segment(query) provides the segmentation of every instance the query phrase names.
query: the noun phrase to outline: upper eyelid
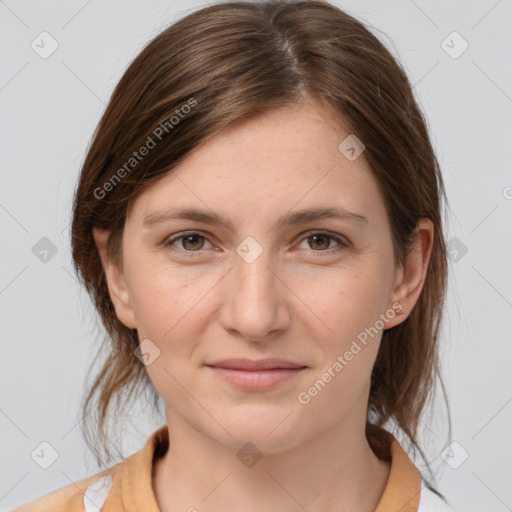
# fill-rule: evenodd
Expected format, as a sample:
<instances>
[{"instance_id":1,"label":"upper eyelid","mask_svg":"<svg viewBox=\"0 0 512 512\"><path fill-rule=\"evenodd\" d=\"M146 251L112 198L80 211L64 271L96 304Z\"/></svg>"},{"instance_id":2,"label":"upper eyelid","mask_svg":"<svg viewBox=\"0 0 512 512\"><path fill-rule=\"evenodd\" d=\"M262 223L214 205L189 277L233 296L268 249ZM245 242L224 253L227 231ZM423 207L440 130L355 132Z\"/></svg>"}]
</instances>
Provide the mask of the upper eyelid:
<instances>
[{"instance_id":1,"label":"upper eyelid","mask_svg":"<svg viewBox=\"0 0 512 512\"><path fill-rule=\"evenodd\" d=\"M165 240L164 239L164 244L171 243L179 240L188 236L196 235L196 234L201 236L209 240L210 240L210 236L207 234L201 231L197 230L191 230L189 231L179 232L174 235L167 236Z\"/></svg>"}]
</instances>

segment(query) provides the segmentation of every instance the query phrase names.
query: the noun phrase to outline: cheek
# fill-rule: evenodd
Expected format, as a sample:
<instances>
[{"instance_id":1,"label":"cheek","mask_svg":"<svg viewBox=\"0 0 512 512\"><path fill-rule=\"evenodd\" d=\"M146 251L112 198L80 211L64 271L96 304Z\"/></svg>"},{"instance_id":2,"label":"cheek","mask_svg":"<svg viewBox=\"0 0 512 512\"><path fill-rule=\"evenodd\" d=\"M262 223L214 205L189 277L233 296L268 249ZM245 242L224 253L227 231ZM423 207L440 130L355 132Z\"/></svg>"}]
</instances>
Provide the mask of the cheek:
<instances>
[{"instance_id":1,"label":"cheek","mask_svg":"<svg viewBox=\"0 0 512 512\"><path fill-rule=\"evenodd\" d=\"M322 417L322 421L326 423L334 422L345 416L352 407L366 407L372 369L378 352L382 327L379 321L379 315L384 312L383 295L378 290L374 272L339 275L339 279L330 279L324 293L309 293L307 303L317 315L311 315L310 332L321 355L321 363L304 382L296 397L298 407L312 418Z\"/></svg>"},{"instance_id":2,"label":"cheek","mask_svg":"<svg viewBox=\"0 0 512 512\"><path fill-rule=\"evenodd\" d=\"M201 323L201 307L205 305L201 300L205 293L205 288L201 280L176 271L170 272L169 268L152 269L148 266L144 272L137 273L137 279L132 279L133 307L137 323L140 342L149 338L160 350L159 355L146 369L154 386L167 403L172 403L177 407L188 402L187 394L179 383L187 382L187 390L193 391L193 383L189 382L190 365L193 364L193 354L200 340L199 331L204 327Z\"/></svg>"},{"instance_id":3,"label":"cheek","mask_svg":"<svg viewBox=\"0 0 512 512\"><path fill-rule=\"evenodd\" d=\"M204 309L208 302L208 291L214 287L218 280L218 276L212 275L207 276L174 268L168 264L155 266L143 265L132 273L131 284L132 305L137 323L140 337L153 339L160 346L168 345L176 338L184 339L190 331L191 339L197 338L193 334L201 324L201 318L205 316ZM180 345L176 344L175 350L180 350Z\"/></svg>"},{"instance_id":4,"label":"cheek","mask_svg":"<svg viewBox=\"0 0 512 512\"><path fill-rule=\"evenodd\" d=\"M386 284L379 273L379 267L376 263L361 266L357 269L340 269L319 279L302 279L297 293L307 307L306 311L311 317L311 322L318 324L317 332L322 329L322 339L332 339L339 349L366 329L374 325L386 308Z\"/></svg>"},{"instance_id":5,"label":"cheek","mask_svg":"<svg viewBox=\"0 0 512 512\"><path fill-rule=\"evenodd\" d=\"M304 310L306 315L311 319L307 321L310 334L316 341L317 350L321 353L321 364L301 390L305 392L304 399L326 407L331 403L337 404L332 414L337 415L342 414L361 393L365 393L370 383L371 372L378 352L383 326L380 315L386 311L387 281L381 276L386 275L383 268L383 263L376 258L368 258L357 268L341 269L327 278L315 280L315 286L303 287L297 295L306 298L305 302L309 308Z\"/></svg>"}]
</instances>

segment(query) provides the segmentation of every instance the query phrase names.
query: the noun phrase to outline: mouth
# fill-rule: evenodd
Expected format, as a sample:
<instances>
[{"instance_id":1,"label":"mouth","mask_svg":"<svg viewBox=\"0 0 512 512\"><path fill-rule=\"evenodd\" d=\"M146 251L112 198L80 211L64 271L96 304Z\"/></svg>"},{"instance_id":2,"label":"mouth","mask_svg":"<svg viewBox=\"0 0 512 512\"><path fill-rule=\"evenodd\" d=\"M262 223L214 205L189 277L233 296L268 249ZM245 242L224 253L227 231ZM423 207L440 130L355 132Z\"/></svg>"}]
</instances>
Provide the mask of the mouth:
<instances>
[{"instance_id":1,"label":"mouth","mask_svg":"<svg viewBox=\"0 0 512 512\"><path fill-rule=\"evenodd\" d=\"M218 376L224 380L237 387L247 390L262 390L271 388L291 379L308 367L291 361L275 359L256 360L244 359L230 359L219 361L206 365Z\"/></svg>"}]
</instances>

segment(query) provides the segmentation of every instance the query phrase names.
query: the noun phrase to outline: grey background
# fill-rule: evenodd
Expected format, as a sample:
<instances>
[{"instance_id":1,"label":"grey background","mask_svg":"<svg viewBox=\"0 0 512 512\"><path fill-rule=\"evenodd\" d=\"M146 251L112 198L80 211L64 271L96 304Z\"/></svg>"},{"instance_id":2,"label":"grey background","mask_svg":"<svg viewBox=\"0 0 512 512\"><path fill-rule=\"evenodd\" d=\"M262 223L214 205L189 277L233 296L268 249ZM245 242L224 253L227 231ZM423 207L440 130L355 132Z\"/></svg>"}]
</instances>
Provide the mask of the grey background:
<instances>
[{"instance_id":1,"label":"grey background","mask_svg":"<svg viewBox=\"0 0 512 512\"><path fill-rule=\"evenodd\" d=\"M0 338L2 343L0 413L0 511L4 511L98 472L83 443L77 414L86 372L92 358L97 323L89 301L72 272L68 230L72 193L93 130L117 81L144 44L168 24L205 3L155 0L141 2L121 1L0 2L0 50L1 162L0 212L1 240L0 263ZM440 399L431 422L423 425L425 444L441 490L456 509L468 511L512 511L512 444L510 438L512 419L511 339L509 322L512 315L512 175L511 171L512 99L512 1L340 1L335 3L367 24L405 66L427 119L446 183L451 210L446 221L452 252L450 287L442 344L443 366L453 421L453 438L457 443L446 456L447 431L443 403ZM149 434L166 421L161 417L149 420L136 403L123 426L123 445L127 456L140 448ZM58 459L46 470L39 466L30 455L45 440L58 452ZM59 43L56 51L44 60L30 45L45 30ZM36 257L38 244L46 236L58 251L45 262ZM464 44L455 31L470 45L457 57Z\"/></svg>"}]
</instances>

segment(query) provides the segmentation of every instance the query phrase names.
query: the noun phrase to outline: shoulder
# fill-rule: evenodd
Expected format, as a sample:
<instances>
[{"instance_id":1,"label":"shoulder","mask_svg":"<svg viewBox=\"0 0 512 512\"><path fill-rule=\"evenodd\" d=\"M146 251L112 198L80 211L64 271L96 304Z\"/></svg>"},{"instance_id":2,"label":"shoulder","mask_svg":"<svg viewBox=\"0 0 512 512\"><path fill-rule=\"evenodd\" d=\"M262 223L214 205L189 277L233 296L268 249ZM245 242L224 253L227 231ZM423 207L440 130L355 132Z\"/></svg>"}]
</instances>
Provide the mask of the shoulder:
<instances>
[{"instance_id":1,"label":"shoulder","mask_svg":"<svg viewBox=\"0 0 512 512\"><path fill-rule=\"evenodd\" d=\"M137 501L144 505L148 499L154 501L151 485L152 463L155 453L168 447L168 430L166 424L151 434L142 448L115 465L99 473L48 493L33 501L25 504L10 512L97 512L101 509L105 512L121 512L128 508L132 510L138 508L133 504Z\"/></svg>"},{"instance_id":2,"label":"shoulder","mask_svg":"<svg viewBox=\"0 0 512 512\"><path fill-rule=\"evenodd\" d=\"M100 473L99 473L50 492L42 496L35 500L16 508L11 512L89 512L96 511L105 504L107 499L114 500L119 491L122 474L122 463L120 463Z\"/></svg>"},{"instance_id":3,"label":"shoulder","mask_svg":"<svg viewBox=\"0 0 512 512\"><path fill-rule=\"evenodd\" d=\"M420 499L419 503L418 512L455 512L445 501L427 487L423 486L420 493Z\"/></svg>"}]
</instances>

